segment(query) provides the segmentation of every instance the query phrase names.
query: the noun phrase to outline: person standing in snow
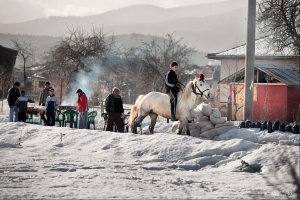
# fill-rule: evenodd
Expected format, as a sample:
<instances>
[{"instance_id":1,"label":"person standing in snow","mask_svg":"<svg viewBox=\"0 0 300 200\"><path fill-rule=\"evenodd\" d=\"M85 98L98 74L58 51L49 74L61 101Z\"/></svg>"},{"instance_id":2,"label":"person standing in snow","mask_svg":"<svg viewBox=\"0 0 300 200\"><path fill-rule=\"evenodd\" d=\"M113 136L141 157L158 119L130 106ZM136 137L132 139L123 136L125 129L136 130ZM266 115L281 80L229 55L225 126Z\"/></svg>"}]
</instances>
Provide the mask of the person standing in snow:
<instances>
[{"instance_id":1,"label":"person standing in snow","mask_svg":"<svg viewBox=\"0 0 300 200\"><path fill-rule=\"evenodd\" d=\"M39 99L39 105L41 106L45 106L46 99L49 95L50 84L51 83L47 82L45 83L45 87L41 92ZM47 123L45 116L45 111L40 114L41 119L44 123L45 126Z\"/></svg>"},{"instance_id":2,"label":"person standing in snow","mask_svg":"<svg viewBox=\"0 0 300 200\"><path fill-rule=\"evenodd\" d=\"M26 122L26 115L28 107L28 102L30 103L34 103L34 101L25 96L25 91L21 91L21 95L17 100L15 103L15 104L18 109L18 121L25 122Z\"/></svg>"},{"instance_id":3,"label":"person standing in snow","mask_svg":"<svg viewBox=\"0 0 300 200\"><path fill-rule=\"evenodd\" d=\"M117 127L118 132L124 132L122 117L123 112L124 114L123 101L120 95L119 96L120 90L120 89L116 87L115 86L112 90L112 94L111 94L106 98L105 105L105 109L107 113L108 117L107 122L106 131L111 131L112 129L113 123L115 123Z\"/></svg>"},{"instance_id":4,"label":"person standing in snow","mask_svg":"<svg viewBox=\"0 0 300 200\"><path fill-rule=\"evenodd\" d=\"M85 129L87 127L88 115L88 100L86 94L80 89L79 88L76 92L78 95L77 110L79 113L79 129Z\"/></svg>"},{"instance_id":5,"label":"person standing in snow","mask_svg":"<svg viewBox=\"0 0 300 200\"><path fill-rule=\"evenodd\" d=\"M177 98L177 94L179 91L179 87L176 85L179 83L176 72L178 68L178 63L174 61L170 64L170 70L166 73L165 78L166 89L166 93L169 94L170 98L171 108L171 114L172 116L171 121L178 121L175 116L176 114Z\"/></svg>"},{"instance_id":6,"label":"person standing in snow","mask_svg":"<svg viewBox=\"0 0 300 200\"><path fill-rule=\"evenodd\" d=\"M57 98L54 94L54 90L55 89L51 88L49 90L50 95L46 98L45 107L45 111L47 119L46 121L46 125L49 126L54 126L55 124L55 114L58 107L58 102Z\"/></svg>"},{"instance_id":7,"label":"person standing in snow","mask_svg":"<svg viewBox=\"0 0 300 200\"><path fill-rule=\"evenodd\" d=\"M12 88L11 87L8 91L7 101L10 108L9 121L12 122L17 122L18 120L18 109L15 104L17 99L20 97L20 92L19 90L20 84L19 82L15 82ZM15 119L14 116L15 114ZM13 119L14 118L14 121Z\"/></svg>"}]
</instances>

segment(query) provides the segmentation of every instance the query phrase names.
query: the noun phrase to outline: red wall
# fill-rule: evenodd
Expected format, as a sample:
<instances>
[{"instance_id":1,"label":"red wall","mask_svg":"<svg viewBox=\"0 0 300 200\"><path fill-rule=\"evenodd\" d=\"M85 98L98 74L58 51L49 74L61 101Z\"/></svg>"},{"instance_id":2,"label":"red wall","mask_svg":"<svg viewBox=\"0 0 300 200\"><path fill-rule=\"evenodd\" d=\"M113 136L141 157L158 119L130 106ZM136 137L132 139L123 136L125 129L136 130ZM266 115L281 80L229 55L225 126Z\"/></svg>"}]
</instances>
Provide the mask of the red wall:
<instances>
[{"instance_id":1,"label":"red wall","mask_svg":"<svg viewBox=\"0 0 300 200\"><path fill-rule=\"evenodd\" d=\"M255 95L254 93L253 110L253 117L252 121L258 121L258 120L262 122L266 120L270 120L273 122L278 119L280 123L283 122L287 124L296 120L297 113L298 111L298 107L300 103L300 90L296 87L289 87L283 84L254 84L257 89L257 100L255 100ZM232 93L232 86L230 83L230 96ZM231 117L233 110L231 110L231 112ZM237 119L240 120L246 120L244 119ZM233 97L231 95L231 100ZM233 109L233 105L232 108Z\"/></svg>"},{"instance_id":2,"label":"red wall","mask_svg":"<svg viewBox=\"0 0 300 200\"><path fill-rule=\"evenodd\" d=\"M273 123L277 118L280 122L284 121L285 123L288 121L287 108L287 87L286 85L272 84L255 84L257 87L257 101L253 102L253 121L261 120L259 121L271 120Z\"/></svg>"},{"instance_id":3,"label":"red wall","mask_svg":"<svg viewBox=\"0 0 300 200\"><path fill-rule=\"evenodd\" d=\"M299 89L296 87L288 87L287 100L288 103L287 104L288 109L287 113L288 117L288 122L291 122L296 121L297 111L298 113L298 108L300 101L300 89Z\"/></svg>"}]
</instances>

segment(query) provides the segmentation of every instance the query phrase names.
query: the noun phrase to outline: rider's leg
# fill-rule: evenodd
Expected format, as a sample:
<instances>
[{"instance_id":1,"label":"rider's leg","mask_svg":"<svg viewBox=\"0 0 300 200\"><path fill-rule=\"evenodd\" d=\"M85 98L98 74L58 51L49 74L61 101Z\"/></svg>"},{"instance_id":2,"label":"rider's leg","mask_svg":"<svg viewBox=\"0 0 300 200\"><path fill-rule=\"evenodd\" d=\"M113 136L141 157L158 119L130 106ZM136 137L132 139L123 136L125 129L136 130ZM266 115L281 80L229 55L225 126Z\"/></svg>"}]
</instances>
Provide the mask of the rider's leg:
<instances>
[{"instance_id":1,"label":"rider's leg","mask_svg":"<svg viewBox=\"0 0 300 200\"><path fill-rule=\"evenodd\" d=\"M175 118L176 112L177 97L177 93L171 90L170 93L170 97L171 97L170 101L171 105L171 114L172 116L171 121L177 121L176 116Z\"/></svg>"}]
</instances>

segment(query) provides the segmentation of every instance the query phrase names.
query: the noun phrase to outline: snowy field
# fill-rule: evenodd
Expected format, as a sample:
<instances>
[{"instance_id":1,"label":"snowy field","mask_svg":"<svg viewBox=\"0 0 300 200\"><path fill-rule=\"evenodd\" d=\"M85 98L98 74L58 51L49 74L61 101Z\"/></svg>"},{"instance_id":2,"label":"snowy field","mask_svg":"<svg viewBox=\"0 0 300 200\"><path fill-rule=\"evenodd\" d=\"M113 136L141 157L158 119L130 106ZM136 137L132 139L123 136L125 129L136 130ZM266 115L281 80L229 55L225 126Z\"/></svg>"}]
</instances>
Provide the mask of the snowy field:
<instances>
[{"instance_id":1,"label":"snowy field","mask_svg":"<svg viewBox=\"0 0 300 200\"><path fill-rule=\"evenodd\" d=\"M156 124L154 135L147 135L148 120L142 124L145 135L109 132L102 131L104 122L99 116L97 120L97 130L82 130L65 127L49 127L18 122L9 123L6 109L0 116L0 199L106 199L110 198L125 199L250 199L254 198L279 199L296 198L295 186L289 172L290 168L285 158L289 160L299 176L299 135L285 132L278 132L269 133L255 129L233 129L210 140L188 136L171 134L172 123L167 123L162 120ZM14 145L20 140L22 146ZM246 165L241 165L243 160Z\"/></svg>"}]
</instances>

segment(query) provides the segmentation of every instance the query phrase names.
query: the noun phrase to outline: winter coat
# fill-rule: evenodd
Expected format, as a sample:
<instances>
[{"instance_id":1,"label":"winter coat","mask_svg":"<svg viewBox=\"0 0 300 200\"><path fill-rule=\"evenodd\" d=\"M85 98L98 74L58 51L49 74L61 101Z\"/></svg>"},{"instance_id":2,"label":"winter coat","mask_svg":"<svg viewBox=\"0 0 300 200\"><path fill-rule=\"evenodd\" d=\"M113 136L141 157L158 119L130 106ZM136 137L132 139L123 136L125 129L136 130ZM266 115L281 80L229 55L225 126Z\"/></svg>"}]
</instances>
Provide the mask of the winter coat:
<instances>
[{"instance_id":1,"label":"winter coat","mask_svg":"<svg viewBox=\"0 0 300 200\"><path fill-rule=\"evenodd\" d=\"M16 100L20 97L20 93L19 89L13 87L9 89L8 92L7 100L8 104L10 107L15 106Z\"/></svg>"},{"instance_id":2,"label":"winter coat","mask_svg":"<svg viewBox=\"0 0 300 200\"><path fill-rule=\"evenodd\" d=\"M79 96L78 100L77 109L79 112L84 112L88 110L88 100L85 94L86 93L81 93Z\"/></svg>"},{"instance_id":3,"label":"winter coat","mask_svg":"<svg viewBox=\"0 0 300 200\"><path fill-rule=\"evenodd\" d=\"M35 102L27 97L25 97L22 93L20 97L19 97L15 103L16 106L19 110L19 112L27 112L28 106L28 101L29 103L33 103Z\"/></svg>"},{"instance_id":4,"label":"winter coat","mask_svg":"<svg viewBox=\"0 0 300 200\"><path fill-rule=\"evenodd\" d=\"M49 95L49 89L51 88L44 88L41 92L39 99L39 105L40 105L44 106L46 101L46 99Z\"/></svg>"},{"instance_id":5,"label":"winter coat","mask_svg":"<svg viewBox=\"0 0 300 200\"><path fill-rule=\"evenodd\" d=\"M117 111L115 109L115 102L119 102L116 106L119 108L119 111L116 112L119 112L123 113L124 112L123 103L121 96L114 97L114 96L115 95L111 94L106 98L105 105L105 109L107 113L112 113ZM115 101L116 97L118 99Z\"/></svg>"},{"instance_id":6,"label":"winter coat","mask_svg":"<svg viewBox=\"0 0 300 200\"><path fill-rule=\"evenodd\" d=\"M56 96L54 94L53 96L49 96L46 98L45 107L45 112L48 113L55 113L58 107L58 101Z\"/></svg>"},{"instance_id":7,"label":"winter coat","mask_svg":"<svg viewBox=\"0 0 300 200\"><path fill-rule=\"evenodd\" d=\"M178 93L179 89L176 84L178 83L178 81L177 74L172 70L171 70L167 72L165 76L166 91L168 94L171 90Z\"/></svg>"}]
</instances>

